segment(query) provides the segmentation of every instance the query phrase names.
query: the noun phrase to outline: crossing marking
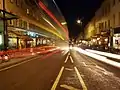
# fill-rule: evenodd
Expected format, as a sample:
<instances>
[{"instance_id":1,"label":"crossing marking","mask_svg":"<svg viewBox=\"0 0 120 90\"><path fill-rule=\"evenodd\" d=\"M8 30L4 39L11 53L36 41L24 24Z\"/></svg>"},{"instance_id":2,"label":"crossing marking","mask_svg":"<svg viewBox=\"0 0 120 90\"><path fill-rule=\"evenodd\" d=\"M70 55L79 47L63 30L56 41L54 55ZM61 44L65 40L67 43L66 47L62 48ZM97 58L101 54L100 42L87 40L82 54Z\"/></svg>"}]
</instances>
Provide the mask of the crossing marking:
<instances>
[{"instance_id":1,"label":"crossing marking","mask_svg":"<svg viewBox=\"0 0 120 90\"><path fill-rule=\"evenodd\" d=\"M68 54L64 63L66 63L68 60L69 55Z\"/></svg>"},{"instance_id":2,"label":"crossing marking","mask_svg":"<svg viewBox=\"0 0 120 90\"><path fill-rule=\"evenodd\" d=\"M64 84L65 85L60 85L60 87L70 90L80 90L71 86L66 85Z\"/></svg>"},{"instance_id":3,"label":"crossing marking","mask_svg":"<svg viewBox=\"0 0 120 90\"><path fill-rule=\"evenodd\" d=\"M70 55L70 59L72 63L74 63L73 59Z\"/></svg>"},{"instance_id":4,"label":"crossing marking","mask_svg":"<svg viewBox=\"0 0 120 90\"><path fill-rule=\"evenodd\" d=\"M87 66L85 62L82 62L85 67Z\"/></svg>"},{"instance_id":5,"label":"crossing marking","mask_svg":"<svg viewBox=\"0 0 120 90\"><path fill-rule=\"evenodd\" d=\"M51 89L51 90L55 90L59 82L64 69L64 67L62 67L54 83Z\"/></svg>"},{"instance_id":6,"label":"crossing marking","mask_svg":"<svg viewBox=\"0 0 120 90\"><path fill-rule=\"evenodd\" d=\"M65 70L72 71L75 69L65 68Z\"/></svg>"},{"instance_id":7,"label":"crossing marking","mask_svg":"<svg viewBox=\"0 0 120 90\"><path fill-rule=\"evenodd\" d=\"M78 67L74 67L75 70L77 74L79 80L82 86L83 90L87 90L87 88L84 82L84 81L81 76L77 68Z\"/></svg>"}]
</instances>

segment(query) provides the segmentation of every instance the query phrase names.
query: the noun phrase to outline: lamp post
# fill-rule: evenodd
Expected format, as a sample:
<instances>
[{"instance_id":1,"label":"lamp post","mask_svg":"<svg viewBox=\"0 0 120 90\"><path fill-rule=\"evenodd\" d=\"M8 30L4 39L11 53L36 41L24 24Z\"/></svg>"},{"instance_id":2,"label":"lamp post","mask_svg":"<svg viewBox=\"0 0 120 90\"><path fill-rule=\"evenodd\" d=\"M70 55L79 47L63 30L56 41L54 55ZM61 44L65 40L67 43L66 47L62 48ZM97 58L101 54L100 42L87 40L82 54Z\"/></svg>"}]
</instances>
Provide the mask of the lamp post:
<instances>
[{"instance_id":1,"label":"lamp post","mask_svg":"<svg viewBox=\"0 0 120 90\"><path fill-rule=\"evenodd\" d=\"M3 30L4 36L4 50L7 50L8 48L8 38L7 25L7 20L5 16L5 9L6 11L5 6L5 0L3 0L3 24L4 32Z\"/></svg>"}]
</instances>

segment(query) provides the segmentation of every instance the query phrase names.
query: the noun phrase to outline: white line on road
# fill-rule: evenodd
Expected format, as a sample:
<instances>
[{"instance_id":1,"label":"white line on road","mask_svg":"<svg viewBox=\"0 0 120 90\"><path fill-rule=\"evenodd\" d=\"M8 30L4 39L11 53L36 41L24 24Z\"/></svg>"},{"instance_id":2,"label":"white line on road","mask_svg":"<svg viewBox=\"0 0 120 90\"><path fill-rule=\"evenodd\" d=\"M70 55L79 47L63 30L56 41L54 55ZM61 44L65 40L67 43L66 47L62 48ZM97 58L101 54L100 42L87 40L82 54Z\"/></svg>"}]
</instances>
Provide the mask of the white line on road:
<instances>
[{"instance_id":1,"label":"white line on road","mask_svg":"<svg viewBox=\"0 0 120 90\"><path fill-rule=\"evenodd\" d=\"M87 90L87 88L84 82L84 81L81 76L77 68L78 67L74 67L75 70L77 74L79 80L82 86L83 90Z\"/></svg>"},{"instance_id":2,"label":"white line on road","mask_svg":"<svg viewBox=\"0 0 120 90\"><path fill-rule=\"evenodd\" d=\"M72 63L74 63L73 59L70 55L70 59Z\"/></svg>"},{"instance_id":3,"label":"white line on road","mask_svg":"<svg viewBox=\"0 0 120 90\"><path fill-rule=\"evenodd\" d=\"M68 60L69 55L68 54L64 63L66 63Z\"/></svg>"},{"instance_id":4,"label":"white line on road","mask_svg":"<svg viewBox=\"0 0 120 90\"><path fill-rule=\"evenodd\" d=\"M60 85L60 87L70 90L80 90L71 86L66 85L64 84L65 85Z\"/></svg>"},{"instance_id":5,"label":"white line on road","mask_svg":"<svg viewBox=\"0 0 120 90\"><path fill-rule=\"evenodd\" d=\"M54 83L51 89L51 90L55 90L58 84L62 74L64 69L64 67L62 67Z\"/></svg>"},{"instance_id":6,"label":"white line on road","mask_svg":"<svg viewBox=\"0 0 120 90\"><path fill-rule=\"evenodd\" d=\"M85 62L82 62L85 67L87 66Z\"/></svg>"}]
</instances>

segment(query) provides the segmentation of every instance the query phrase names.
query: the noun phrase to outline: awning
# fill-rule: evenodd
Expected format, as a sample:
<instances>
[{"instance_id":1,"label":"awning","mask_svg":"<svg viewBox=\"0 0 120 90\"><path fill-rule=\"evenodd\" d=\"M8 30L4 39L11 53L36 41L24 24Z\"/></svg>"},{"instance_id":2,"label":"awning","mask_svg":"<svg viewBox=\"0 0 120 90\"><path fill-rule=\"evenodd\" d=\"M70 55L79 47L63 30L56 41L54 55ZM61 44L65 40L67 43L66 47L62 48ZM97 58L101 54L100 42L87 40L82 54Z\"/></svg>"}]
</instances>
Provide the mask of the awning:
<instances>
[{"instance_id":1,"label":"awning","mask_svg":"<svg viewBox=\"0 0 120 90\"><path fill-rule=\"evenodd\" d=\"M3 13L4 11L5 15L5 19L9 20L11 19L15 19L19 18L15 15L6 11L0 9L0 18L3 19L4 18Z\"/></svg>"}]
</instances>

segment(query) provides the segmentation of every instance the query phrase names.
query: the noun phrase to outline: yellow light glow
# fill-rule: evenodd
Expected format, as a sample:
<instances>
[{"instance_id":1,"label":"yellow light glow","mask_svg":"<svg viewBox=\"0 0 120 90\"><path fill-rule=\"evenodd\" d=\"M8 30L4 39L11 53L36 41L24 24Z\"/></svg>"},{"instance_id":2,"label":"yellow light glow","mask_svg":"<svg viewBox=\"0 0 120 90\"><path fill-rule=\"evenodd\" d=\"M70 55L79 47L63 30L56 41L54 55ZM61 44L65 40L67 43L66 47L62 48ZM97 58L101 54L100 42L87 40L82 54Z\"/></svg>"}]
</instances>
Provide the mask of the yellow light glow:
<instances>
[{"instance_id":1,"label":"yellow light glow","mask_svg":"<svg viewBox=\"0 0 120 90\"><path fill-rule=\"evenodd\" d=\"M67 22L63 22L60 24L65 25L67 24Z\"/></svg>"},{"instance_id":2,"label":"yellow light glow","mask_svg":"<svg viewBox=\"0 0 120 90\"><path fill-rule=\"evenodd\" d=\"M31 23L49 32L55 35L61 39L64 40L64 38L59 34L54 31L55 30L50 29L43 25L32 20L25 18L27 17L21 17L24 19L29 21L27 22L33 22Z\"/></svg>"},{"instance_id":3,"label":"yellow light glow","mask_svg":"<svg viewBox=\"0 0 120 90\"><path fill-rule=\"evenodd\" d=\"M52 27L56 30L56 28L52 25L53 24L49 22L51 21L49 21L43 17L44 20Z\"/></svg>"}]
</instances>

